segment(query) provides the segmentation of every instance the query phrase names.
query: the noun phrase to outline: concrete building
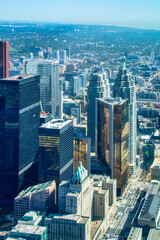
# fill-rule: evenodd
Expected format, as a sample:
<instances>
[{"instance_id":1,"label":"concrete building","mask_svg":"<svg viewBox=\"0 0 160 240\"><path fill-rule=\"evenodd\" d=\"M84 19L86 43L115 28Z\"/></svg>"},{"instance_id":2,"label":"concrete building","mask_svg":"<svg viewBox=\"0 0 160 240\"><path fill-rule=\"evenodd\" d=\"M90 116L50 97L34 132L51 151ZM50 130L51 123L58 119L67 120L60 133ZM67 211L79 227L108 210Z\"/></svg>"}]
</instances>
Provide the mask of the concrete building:
<instances>
[{"instance_id":1,"label":"concrete building","mask_svg":"<svg viewBox=\"0 0 160 240\"><path fill-rule=\"evenodd\" d=\"M25 190L24 190L15 198L14 203L14 216L15 222L16 222L23 217L24 214L31 210L44 211L49 212L53 212L55 211L56 191L56 185L55 181L51 181L53 182L48 182L30 187Z\"/></svg>"},{"instance_id":2,"label":"concrete building","mask_svg":"<svg viewBox=\"0 0 160 240\"><path fill-rule=\"evenodd\" d=\"M132 227L128 237L127 240L142 240L142 228L134 227Z\"/></svg>"},{"instance_id":3,"label":"concrete building","mask_svg":"<svg viewBox=\"0 0 160 240\"><path fill-rule=\"evenodd\" d=\"M59 197L58 212L61 213L78 214L76 215L84 216L92 218L92 211L93 191L93 181L88 175L88 171L83 167L81 162L79 162L78 168L74 175L71 178L68 184L68 188L66 188L67 184L66 182L62 182L62 183L59 187Z\"/></svg>"},{"instance_id":4,"label":"concrete building","mask_svg":"<svg viewBox=\"0 0 160 240\"><path fill-rule=\"evenodd\" d=\"M115 204L116 203L117 193L117 183L116 179L111 179L108 177L109 178L105 177L104 176L102 183L102 189L109 190L109 206L111 206Z\"/></svg>"},{"instance_id":5,"label":"concrete building","mask_svg":"<svg viewBox=\"0 0 160 240\"><path fill-rule=\"evenodd\" d=\"M40 98L42 106L40 111L52 113L54 118L61 118L60 113L61 102L60 101L61 97L59 85L59 63L58 61L46 60L36 59L32 59L34 60L29 60L25 61L24 66L24 73L29 74L36 74L40 75Z\"/></svg>"},{"instance_id":6,"label":"concrete building","mask_svg":"<svg viewBox=\"0 0 160 240\"><path fill-rule=\"evenodd\" d=\"M91 173L91 158L90 154L91 150L91 139L88 137L83 133L77 129L74 128L73 133L74 131L73 138L73 174L75 173L78 168L78 162L81 161L84 168L87 169L89 174Z\"/></svg>"},{"instance_id":7,"label":"concrete building","mask_svg":"<svg viewBox=\"0 0 160 240\"><path fill-rule=\"evenodd\" d=\"M125 61L126 63L126 59L124 58L122 59L123 65L119 70L119 72L116 79L115 84L113 88L113 97L120 97L123 99L128 99L129 101L129 112L128 110L129 118L129 174L132 175L135 169L136 165L136 161L137 147L136 143L137 131L137 114L135 86L134 80L131 74L127 72Z\"/></svg>"},{"instance_id":8,"label":"concrete building","mask_svg":"<svg viewBox=\"0 0 160 240\"><path fill-rule=\"evenodd\" d=\"M128 100L123 100L119 98L115 99L114 98L110 98L106 100L100 98L96 100L96 151L97 159L109 166L111 170L111 178L117 179L117 190L119 194L123 192L128 181L129 174L128 170L129 164L129 154L128 156L129 146L128 144L129 140L129 132L128 109Z\"/></svg>"},{"instance_id":9,"label":"concrete building","mask_svg":"<svg viewBox=\"0 0 160 240\"><path fill-rule=\"evenodd\" d=\"M47 235L49 240L60 240L58 239L65 240L76 240L74 239L81 240L90 240L90 219L89 217L85 217L72 214L67 215L63 215L57 214L59 215L54 215L50 214L45 220L45 225L47 228Z\"/></svg>"},{"instance_id":10,"label":"concrete building","mask_svg":"<svg viewBox=\"0 0 160 240\"><path fill-rule=\"evenodd\" d=\"M95 152L95 133L96 135L95 128L95 121L96 105L96 101L95 103L96 98L108 98L110 95L110 91L108 79L106 74L103 70L102 68L98 69L95 69L93 73L91 74L88 89L88 95L87 114L87 134L91 139L91 151L94 152Z\"/></svg>"},{"instance_id":11,"label":"concrete building","mask_svg":"<svg viewBox=\"0 0 160 240\"><path fill-rule=\"evenodd\" d=\"M160 238L160 230L158 229L151 229L149 232L149 234L147 238L147 240L159 240Z\"/></svg>"},{"instance_id":12,"label":"concrete building","mask_svg":"<svg viewBox=\"0 0 160 240\"><path fill-rule=\"evenodd\" d=\"M18 224L27 225L42 226L44 226L44 221L46 216L46 212L42 211L30 211L26 213L22 218L18 220Z\"/></svg>"},{"instance_id":13,"label":"concrete building","mask_svg":"<svg viewBox=\"0 0 160 240\"><path fill-rule=\"evenodd\" d=\"M156 149L155 152L155 159L153 163L150 168L151 180L155 180L160 181L160 149Z\"/></svg>"},{"instance_id":14,"label":"concrete building","mask_svg":"<svg viewBox=\"0 0 160 240\"><path fill-rule=\"evenodd\" d=\"M39 129L39 182L44 182L53 180L57 181L56 182L57 187L62 181L67 180L72 176L73 172L73 124L72 120L54 119L41 126Z\"/></svg>"},{"instance_id":15,"label":"concrete building","mask_svg":"<svg viewBox=\"0 0 160 240\"><path fill-rule=\"evenodd\" d=\"M42 240L47 240L47 229L48 228L44 227L29 225L31 226L26 225L18 224L11 230L11 232L7 238L7 240L12 240L17 239L17 240L21 239L25 239Z\"/></svg>"},{"instance_id":16,"label":"concrete building","mask_svg":"<svg viewBox=\"0 0 160 240\"><path fill-rule=\"evenodd\" d=\"M160 216L160 198L158 194L156 195L154 195L150 194L145 200L142 206L142 208L138 217L138 225L141 226L146 226L146 225L152 228L156 228L157 227Z\"/></svg>"},{"instance_id":17,"label":"concrete building","mask_svg":"<svg viewBox=\"0 0 160 240\"><path fill-rule=\"evenodd\" d=\"M107 213L109 206L109 191L107 190L102 190L101 187L95 186L93 188L94 193L93 194L93 215L95 220L101 219L105 219L107 215Z\"/></svg>"}]
</instances>

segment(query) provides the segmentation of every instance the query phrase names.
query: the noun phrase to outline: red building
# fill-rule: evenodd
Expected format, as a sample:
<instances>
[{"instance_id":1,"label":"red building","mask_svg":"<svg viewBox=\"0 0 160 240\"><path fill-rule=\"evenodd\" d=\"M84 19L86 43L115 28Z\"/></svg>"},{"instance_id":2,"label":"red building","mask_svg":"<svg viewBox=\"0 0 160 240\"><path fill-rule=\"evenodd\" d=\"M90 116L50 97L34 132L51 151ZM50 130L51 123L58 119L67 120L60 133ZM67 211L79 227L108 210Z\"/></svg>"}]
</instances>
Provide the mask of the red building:
<instances>
[{"instance_id":1,"label":"red building","mask_svg":"<svg viewBox=\"0 0 160 240\"><path fill-rule=\"evenodd\" d=\"M0 80L1 78L5 78L9 77L9 44L8 42L0 41Z\"/></svg>"}]
</instances>

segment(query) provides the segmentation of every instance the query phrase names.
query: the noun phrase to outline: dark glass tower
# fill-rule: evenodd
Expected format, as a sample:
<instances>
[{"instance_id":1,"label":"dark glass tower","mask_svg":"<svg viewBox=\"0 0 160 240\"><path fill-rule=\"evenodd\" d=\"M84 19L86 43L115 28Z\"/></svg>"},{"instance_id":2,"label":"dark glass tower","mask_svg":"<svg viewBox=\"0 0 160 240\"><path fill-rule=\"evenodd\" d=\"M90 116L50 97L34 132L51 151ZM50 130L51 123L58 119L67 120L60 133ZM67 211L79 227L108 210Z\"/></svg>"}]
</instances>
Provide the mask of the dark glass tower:
<instances>
[{"instance_id":1,"label":"dark glass tower","mask_svg":"<svg viewBox=\"0 0 160 240\"><path fill-rule=\"evenodd\" d=\"M39 87L40 81L40 77L31 75L24 75L0 80L0 116L1 114L0 123L0 138L1 142L0 147L0 180L1 184L0 197L0 206L6 205L7 206L12 205L14 197L18 194L18 192L27 187L36 183L37 181L37 173L38 137L38 130L40 123L39 113L40 111L40 91Z\"/></svg>"},{"instance_id":2,"label":"dark glass tower","mask_svg":"<svg viewBox=\"0 0 160 240\"><path fill-rule=\"evenodd\" d=\"M57 189L58 189L58 185L64 180L69 180L69 179L73 173L73 124L72 120L60 120L56 119L58 120L51 120L51 121L47 123L42 125L39 129L39 182L43 182L48 181L55 180L57 185Z\"/></svg>"},{"instance_id":3,"label":"dark glass tower","mask_svg":"<svg viewBox=\"0 0 160 240\"><path fill-rule=\"evenodd\" d=\"M9 77L9 44L8 42L0 41L0 80L1 78L5 78Z\"/></svg>"}]
</instances>

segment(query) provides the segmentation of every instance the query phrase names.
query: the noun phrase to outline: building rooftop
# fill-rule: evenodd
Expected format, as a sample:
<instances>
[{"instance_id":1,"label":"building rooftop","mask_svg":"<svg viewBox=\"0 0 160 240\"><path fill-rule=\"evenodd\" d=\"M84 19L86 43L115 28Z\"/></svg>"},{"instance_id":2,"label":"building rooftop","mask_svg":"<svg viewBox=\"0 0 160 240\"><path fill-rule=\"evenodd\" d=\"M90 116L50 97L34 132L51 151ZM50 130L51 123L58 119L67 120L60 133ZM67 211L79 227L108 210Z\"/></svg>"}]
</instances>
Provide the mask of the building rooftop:
<instances>
[{"instance_id":1,"label":"building rooftop","mask_svg":"<svg viewBox=\"0 0 160 240\"><path fill-rule=\"evenodd\" d=\"M11 234L11 238L14 234L15 237L16 233L20 236L20 234L30 234L41 235L45 230L46 232L46 227L37 226L29 225L18 224L12 229Z\"/></svg>"},{"instance_id":2,"label":"building rooftop","mask_svg":"<svg viewBox=\"0 0 160 240\"><path fill-rule=\"evenodd\" d=\"M128 100L120 98L116 97L118 98L106 98L108 99L96 98L100 101L108 103L106 104L115 105L121 105Z\"/></svg>"},{"instance_id":3,"label":"building rooftop","mask_svg":"<svg viewBox=\"0 0 160 240\"><path fill-rule=\"evenodd\" d=\"M148 236L147 240L159 240L160 238L160 230L155 229L151 229Z\"/></svg>"},{"instance_id":4,"label":"building rooftop","mask_svg":"<svg viewBox=\"0 0 160 240\"><path fill-rule=\"evenodd\" d=\"M75 139L79 138L80 139L86 139L90 137L88 137L82 132L78 129L74 128L73 131L73 138Z\"/></svg>"},{"instance_id":5,"label":"building rooftop","mask_svg":"<svg viewBox=\"0 0 160 240\"><path fill-rule=\"evenodd\" d=\"M141 233L142 235L142 228L134 227L132 227L128 237L127 240L133 240L140 239L138 238Z\"/></svg>"},{"instance_id":6,"label":"building rooftop","mask_svg":"<svg viewBox=\"0 0 160 240\"><path fill-rule=\"evenodd\" d=\"M149 221L151 221L156 220L159 215L160 203L160 199L159 195L156 195L150 194L143 204L140 214L139 213L138 219L145 219Z\"/></svg>"},{"instance_id":7,"label":"building rooftop","mask_svg":"<svg viewBox=\"0 0 160 240\"><path fill-rule=\"evenodd\" d=\"M86 180L86 178L88 175L88 171L83 167L82 162L78 162L78 168L75 173L71 178L71 183L76 183L74 184L81 183L82 183L85 178Z\"/></svg>"},{"instance_id":8,"label":"building rooftop","mask_svg":"<svg viewBox=\"0 0 160 240\"><path fill-rule=\"evenodd\" d=\"M11 80L16 81L14 80L18 81L18 82L28 78L30 78L38 75L28 74L21 74L23 75L18 75L6 78L0 79L0 81L13 81Z\"/></svg>"},{"instance_id":9,"label":"building rooftop","mask_svg":"<svg viewBox=\"0 0 160 240\"><path fill-rule=\"evenodd\" d=\"M46 190L48 187L52 186L53 183L55 186L55 181L51 181L49 182L48 182L36 185L30 187L25 190L24 189L21 193L20 191L19 195L14 199L18 199L19 198L28 196L33 193Z\"/></svg>"},{"instance_id":10,"label":"building rooftop","mask_svg":"<svg viewBox=\"0 0 160 240\"><path fill-rule=\"evenodd\" d=\"M45 219L58 220L62 219L70 221L75 221L77 223L81 223L85 224L89 219L89 217L85 217L74 214L64 214L66 215L60 214L49 214L47 218Z\"/></svg>"},{"instance_id":11,"label":"building rooftop","mask_svg":"<svg viewBox=\"0 0 160 240\"><path fill-rule=\"evenodd\" d=\"M66 126L67 124L72 122L72 120L67 120L69 119L63 120L65 119L54 119L44 124L42 124L42 126L40 128L56 129L60 129Z\"/></svg>"},{"instance_id":12,"label":"building rooftop","mask_svg":"<svg viewBox=\"0 0 160 240\"><path fill-rule=\"evenodd\" d=\"M46 214L44 211L30 211L26 213L18 222L20 224L25 224L30 225L28 224L33 225L39 225L39 224L42 220L43 219L45 218Z\"/></svg>"}]
</instances>

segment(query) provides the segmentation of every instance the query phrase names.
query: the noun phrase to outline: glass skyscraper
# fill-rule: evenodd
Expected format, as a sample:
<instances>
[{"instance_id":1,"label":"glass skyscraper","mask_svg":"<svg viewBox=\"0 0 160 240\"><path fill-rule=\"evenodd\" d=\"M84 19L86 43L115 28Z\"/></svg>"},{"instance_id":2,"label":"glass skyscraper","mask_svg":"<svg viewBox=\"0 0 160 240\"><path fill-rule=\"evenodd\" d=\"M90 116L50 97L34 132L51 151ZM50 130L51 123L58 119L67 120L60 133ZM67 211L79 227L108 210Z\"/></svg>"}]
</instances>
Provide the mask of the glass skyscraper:
<instances>
[{"instance_id":1,"label":"glass skyscraper","mask_svg":"<svg viewBox=\"0 0 160 240\"><path fill-rule=\"evenodd\" d=\"M136 165L136 161L137 145L136 141L137 133L137 117L136 100L135 85L134 80L132 76L127 70L125 64L125 58L123 58L122 61L123 61L123 65L119 70L119 72L116 79L115 84L113 87L113 97L120 97L123 99L128 99L129 101L129 171L130 175L132 175L135 169Z\"/></svg>"},{"instance_id":2,"label":"glass skyscraper","mask_svg":"<svg viewBox=\"0 0 160 240\"><path fill-rule=\"evenodd\" d=\"M3 78L9 77L9 44L8 42L0 41L0 79Z\"/></svg>"},{"instance_id":3,"label":"glass skyscraper","mask_svg":"<svg viewBox=\"0 0 160 240\"><path fill-rule=\"evenodd\" d=\"M69 179L73 173L73 124L72 120L67 120L59 119L61 120L56 119L58 120L52 120L47 123L42 125L39 129L39 182L44 182L54 180L56 181L57 186L64 180L69 180ZM57 189L58 191L58 186Z\"/></svg>"},{"instance_id":4,"label":"glass skyscraper","mask_svg":"<svg viewBox=\"0 0 160 240\"><path fill-rule=\"evenodd\" d=\"M24 68L24 73L27 74L36 74L40 75L40 97L42 109L45 113L46 112L52 113L54 118L61 118L61 97L59 83L59 65L58 61L46 60L35 59L31 60L25 61Z\"/></svg>"},{"instance_id":5,"label":"glass skyscraper","mask_svg":"<svg viewBox=\"0 0 160 240\"><path fill-rule=\"evenodd\" d=\"M110 92L108 79L106 74L101 67L94 70L90 77L90 82L88 88L88 95L87 114L87 134L91 139L91 151L94 152L95 152L95 133L96 135L95 128L95 119L96 107L96 103L95 105L96 98L107 98L110 96Z\"/></svg>"},{"instance_id":6,"label":"glass skyscraper","mask_svg":"<svg viewBox=\"0 0 160 240\"><path fill-rule=\"evenodd\" d=\"M1 184L0 197L0 205L5 205L7 206L13 203L13 200L19 191L27 187L36 183L38 179L38 168L37 164L38 158L38 130L40 123L40 119L39 115L40 109L40 91L39 87L40 81L40 77L31 75L24 75L20 76L17 76L0 80L0 115L2 116L0 119L0 141L1 139L0 148L0 180Z\"/></svg>"},{"instance_id":7,"label":"glass skyscraper","mask_svg":"<svg viewBox=\"0 0 160 240\"><path fill-rule=\"evenodd\" d=\"M129 175L128 169L129 165L128 146L129 135L128 137L129 130L128 111L128 100L115 99L111 98L106 100L100 98L96 100L96 107L97 111L96 118L96 129L97 133L96 142L96 150L97 158L101 161L109 166L111 170L111 178L117 179L117 185L118 193L123 192L128 180L128 173Z\"/></svg>"}]
</instances>

